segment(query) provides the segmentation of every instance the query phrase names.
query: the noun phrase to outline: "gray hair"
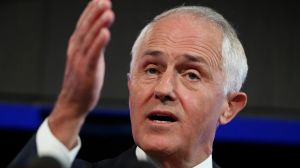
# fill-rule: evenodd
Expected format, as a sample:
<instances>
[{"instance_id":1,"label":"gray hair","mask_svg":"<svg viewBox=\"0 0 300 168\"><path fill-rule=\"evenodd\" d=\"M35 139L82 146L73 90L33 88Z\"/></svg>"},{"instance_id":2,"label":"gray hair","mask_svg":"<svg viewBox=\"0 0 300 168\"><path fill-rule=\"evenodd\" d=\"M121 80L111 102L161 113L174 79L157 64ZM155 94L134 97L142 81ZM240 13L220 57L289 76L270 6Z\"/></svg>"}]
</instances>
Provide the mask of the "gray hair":
<instances>
[{"instance_id":1,"label":"gray hair","mask_svg":"<svg viewBox=\"0 0 300 168\"><path fill-rule=\"evenodd\" d=\"M224 89L224 93L236 92L240 90L246 78L248 69L247 60L243 47L235 31L232 26L228 23L224 17L212 9L207 7L197 6L182 6L164 12L156 17L142 29L133 46L131 51L132 57L130 65L130 71L132 71L133 66L135 62L135 56L136 58L138 48L140 47L147 33L151 31L153 27L154 23L163 18L175 14L191 14L199 18L204 18L213 23L223 32L222 53L222 69L224 69L225 78Z\"/></svg>"}]
</instances>

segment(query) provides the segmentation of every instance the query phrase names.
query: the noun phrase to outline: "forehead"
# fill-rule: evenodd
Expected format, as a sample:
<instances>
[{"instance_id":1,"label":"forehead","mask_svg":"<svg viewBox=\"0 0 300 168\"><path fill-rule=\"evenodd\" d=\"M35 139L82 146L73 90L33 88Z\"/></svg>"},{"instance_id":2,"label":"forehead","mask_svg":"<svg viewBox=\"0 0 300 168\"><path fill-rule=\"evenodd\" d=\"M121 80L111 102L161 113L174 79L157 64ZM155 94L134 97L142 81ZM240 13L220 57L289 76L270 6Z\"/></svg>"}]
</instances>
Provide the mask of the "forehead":
<instances>
[{"instance_id":1,"label":"forehead","mask_svg":"<svg viewBox=\"0 0 300 168\"><path fill-rule=\"evenodd\" d=\"M189 14L175 14L164 17L152 24L152 28L146 34L141 46L139 48L138 55L143 55L144 50L152 49L157 50L163 49L163 52L183 52L182 54L187 54L185 52L193 52L201 56L214 59L220 59L221 54L222 42L222 33L217 26L213 23L203 18L197 17L193 15Z\"/></svg>"},{"instance_id":2,"label":"forehead","mask_svg":"<svg viewBox=\"0 0 300 168\"><path fill-rule=\"evenodd\" d=\"M218 27L217 28L216 24L201 16L195 16L195 14L181 13L177 13L179 14L174 14L167 16L164 17L156 21L153 25L153 29L149 32L150 37L155 35L160 32L166 31L165 33L167 32L169 36L179 37L190 36L196 36L200 39L205 38L206 40L218 42L222 36L222 34Z\"/></svg>"}]
</instances>

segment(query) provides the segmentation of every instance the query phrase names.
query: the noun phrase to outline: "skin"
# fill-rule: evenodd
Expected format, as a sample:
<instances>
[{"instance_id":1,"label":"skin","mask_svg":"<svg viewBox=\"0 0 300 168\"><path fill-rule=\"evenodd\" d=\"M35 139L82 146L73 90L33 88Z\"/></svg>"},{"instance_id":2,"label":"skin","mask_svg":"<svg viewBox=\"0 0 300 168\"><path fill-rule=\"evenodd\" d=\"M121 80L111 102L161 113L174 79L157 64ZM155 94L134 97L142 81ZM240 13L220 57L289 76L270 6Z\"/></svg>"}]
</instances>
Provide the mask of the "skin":
<instances>
[{"instance_id":1,"label":"skin","mask_svg":"<svg viewBox=\"0 0 300 168\"><path fill-rule=\"evenodd\" d=\"M212 150L212 143L217 126L228 122L246 105L246 94L240 92L227 94L223 93L224 76L221 66L221 50L222 33L212 24L203 20L195 22L187 15L178 16L174 15L165 18L155 24L153 32L148 35L138 50L135 64L132 69L128 83L133 136L136 143L141 148L155 161L162 167L191 167L205 160ZM114 22L114 14L109 0L91 0L84 10L69 41L65 73L62 88L53 110L48 119L48 123L52 132L68 149L72 149L76 144L78 135L87 115L95 106L100 96L103 84L105 68L104 54L105 48L109 41L110 35L109 27ZM149 120L148 115L155 113L172 115L176 118L176 122L160 122Z\"/></svg>"},{"instance_id":2,"label":"skin","mask_svg":"<svg viewBox=\"0 0 300 168\"><path fill-rule=\"evenodd\" d=\"M71 149L76 145L76 141L82 125L84 122L87 115L95 106L98 101L103 84L105 67L104 56L105 48L109 41L110 37L109 26L114 22L114 14L111 8L111 2L108 0L92 0L87 6L80 17L74 32L70 38L68 46L66 66L62 88L55 106L49 117L49 126L52 132L67 148Z\"/></svg>"},{"instance_id":3,"label":"skin","mask_svg":"<svg viewBox=\"0 0 300 168\"><path fill-rule=\"evenodd\" d=\"M130 95L130 111L133 137L137 145L141 148L157 163L162 167L178 167L182 168L195 166L207 158L212 152L212 146L216 130L218 125L227 123L243 108L246 103L246 95L243 93L225 94L223 89L224 81L224 73L221 67L221 60L222 32L213 24L203 19L195 21L190 18L194 17L188 14L182 15L175 14L164 18L155 23L153 29L147 36L140 47L137 52L135 64L131 72L128 84ZM176 122L165 122L149 119L149 114L171 115L176 118Z\"/></svg>"}]
</instances>

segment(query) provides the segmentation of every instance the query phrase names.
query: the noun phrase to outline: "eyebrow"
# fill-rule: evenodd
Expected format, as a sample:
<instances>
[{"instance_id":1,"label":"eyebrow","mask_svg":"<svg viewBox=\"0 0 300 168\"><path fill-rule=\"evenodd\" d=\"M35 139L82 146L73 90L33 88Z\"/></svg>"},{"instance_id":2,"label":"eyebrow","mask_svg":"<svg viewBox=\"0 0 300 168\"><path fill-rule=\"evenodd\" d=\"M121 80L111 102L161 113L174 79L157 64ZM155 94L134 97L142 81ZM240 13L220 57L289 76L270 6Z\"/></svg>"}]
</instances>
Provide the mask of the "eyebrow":
<instances>
[{"instance_id":1,"label":"eyebrow","mask_svg":"<svg viewBox=\"0 0 300 168\"><path fill-rule=\"evenodd\" d=\"M142 55L147 56L152 56L157 57L162 55L163 53L161 51L155 50L148 50Z\"/></svg>"},{"instance_id":2,"label":"eyebrow","mask_svg":"<svg viewBox=\"0 0 300 168\"><path fill-rule=\"evenodd\" d=\"M208 65L208 64L207 60L206 60L200 56L193 55L189 54L184 54L183 57L183 59L188 61L191 62L199 63L203 63L207 65ZM162 52L158 50L148 50L142 55L145 56L160 57L163 55L163 52Z\"/></svg>"},{"instance_id":3,"label":"eyebrow","mask_svg":"<svg viewBox=\"0 0 300 168\"><path fill-rule=\"evenodd\" d=\"M213 77L211 73L211 70L209 65L207 61L207 59L206 61L203 57L194 55L186 54L184 54L184 59L188 60L189 62L193 62L202 64L205 65L203 66L208 68L204 68L201 69L206 71L206 76L210 79L214 78Z\"/></svg>"},{"instance_id":4,"label":"eyebrow","mask_svg":"<svg viewBox=\"0 0 300 168\"><path fill-rule=\"evenodd\" d=\"M184 59L185 59L191 62L202 63L207 64L208 66L208 62L203 58L199 56L192 55L188 54L185 54L183 55Z\"/></svg>"}]
</instances>

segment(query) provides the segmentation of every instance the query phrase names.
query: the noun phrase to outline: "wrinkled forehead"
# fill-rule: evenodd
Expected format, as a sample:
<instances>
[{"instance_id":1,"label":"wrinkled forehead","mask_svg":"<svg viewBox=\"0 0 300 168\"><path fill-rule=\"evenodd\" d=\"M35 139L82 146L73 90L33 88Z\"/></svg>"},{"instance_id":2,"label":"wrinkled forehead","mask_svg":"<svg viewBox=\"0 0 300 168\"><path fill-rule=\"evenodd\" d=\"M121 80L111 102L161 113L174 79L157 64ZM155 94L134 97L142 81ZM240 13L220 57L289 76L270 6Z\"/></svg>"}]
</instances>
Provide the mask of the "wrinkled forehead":
<instances>
[{"instance_id":1,"label":"wrinkled forehead","mask_svg":"<svg viewBox=\"0 0 300 168\"><path fill-rule=\"evenodd\" d=\"M142 45L146 44L151 41L158 39L162 36L166 36L175 42L176 40L179 41L183 38L188 37L195 37L200 41L208 43L213 45L219 49L217 50L221 50L222 46L222 42L223 34L217 25L211 21L209 21L203 17L197 16L190 14L175 14L167 16L153 22L141 41Z\"/></svg>"},{"instance_id":2,"label":"wrinkled forehead","mask_svg":"<svg viewBox=\"0 0 300 168\"><path fill-rule=\"evenodd\" d=\"M160 46L164 46L173 50L186 50L198 52L199 55L202 55L207 58L209 63L211 59L215 63L220 64L221 58L222 45L222 41L223 35L219 28L213 23L204 18L200 18L199 16L194 16L190 14L173 14L160 19L152 23L151 27L145 34L143 40L137 50L137 55L143 55L146 49L153 48L160 48Z\"/></svg>"}]
</instances>

